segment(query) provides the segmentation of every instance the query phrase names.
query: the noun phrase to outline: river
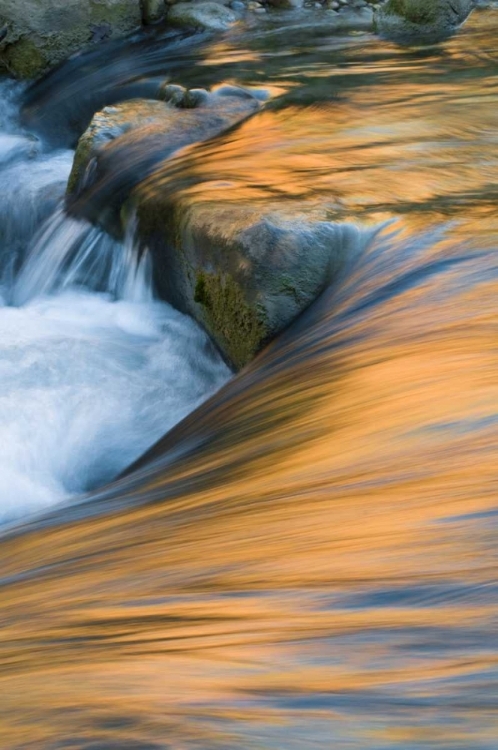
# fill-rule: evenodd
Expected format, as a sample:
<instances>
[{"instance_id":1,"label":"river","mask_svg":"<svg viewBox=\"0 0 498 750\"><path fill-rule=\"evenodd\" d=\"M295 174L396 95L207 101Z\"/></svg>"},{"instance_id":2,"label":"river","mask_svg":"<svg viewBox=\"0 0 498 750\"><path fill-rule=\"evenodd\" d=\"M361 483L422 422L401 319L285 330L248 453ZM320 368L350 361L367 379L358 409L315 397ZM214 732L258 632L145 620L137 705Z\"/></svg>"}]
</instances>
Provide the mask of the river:
<instances>
[{"instance_id":1,"label":"river","mask_svg":"<svg viewBox=\"0 0 498 750\"><path fill-rule=\"evenodd\" d=\"M113 50L74 58L33 90L2 82L0 219L2 307L0 311L1 470L0 746L6 750L222 750L243 749L496 750L498 733L497 453L498 449L498 214L498 14L494 11L475 12L457 36L437 46L402 48L364 33L333 32L317 13L282 29L270 19L219 38L174 39L158 30ZM122 244L60 208L77 131L97 106L152 87L164 74L186 85L213 85L224 80L264 91L271 97L259 113L220 137L187 149L157 167L149 188L176 191L194 201L208 201L212 190L224 200L296 205L296 215L326 204L330 219L355 231L357 249L337 279L295 323L234 377L196 324L155 297L149 259L136 253L133 222Z\"/></svg>"}]
</instances>

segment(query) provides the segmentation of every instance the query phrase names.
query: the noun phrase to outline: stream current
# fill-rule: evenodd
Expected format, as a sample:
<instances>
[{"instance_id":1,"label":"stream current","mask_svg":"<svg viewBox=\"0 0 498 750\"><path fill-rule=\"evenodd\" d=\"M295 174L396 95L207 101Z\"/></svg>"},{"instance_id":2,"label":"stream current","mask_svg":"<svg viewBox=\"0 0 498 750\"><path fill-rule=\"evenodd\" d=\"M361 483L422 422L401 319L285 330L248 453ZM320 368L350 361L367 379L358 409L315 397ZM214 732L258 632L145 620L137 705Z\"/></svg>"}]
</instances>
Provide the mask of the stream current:
<instances>
[{"instance_id":1,"label":"stream current","mask_svg":"<svg viewBox=\"0 0 498 750\"><path fill-rule=\"evenodd\" d=\"M9 83L0 87L5 107L0 129L0 438L3 448L0 463L0 522L13 521L79 495L115 477L229 377L229 371L204 334L192 320L155 298L147 255L138 261L132 229L122 245L85 222L67 217L62 207L65 188L74 155L73 151L47 149L42 142L19 128L17 101L21 97Z\"/></svg>"},{"instance_id":2,"label":"stream current","mask_svg":"<svg viewBox=\"0 0 498 750\"><path fill-rule=\"evenodd\" d=\"M2 82L0 215L2 300L0 316L2 440L0 506L4 521L18 519L0 539L0 747L4 750L336 750L496 750L498 733L497 455L498 451L498 193L498 12L476 10L458 35L436 46L400 48L362 32L333 31L324 13L263 20L220 37L177 37L161 30L74 58L26 92ZM175 155L135 180L186 201L295 205L297 214L326 206L330 220L355 226L358 247L341 275L294 324L233 379L196 325L155 298L147 252L137 260L133 221L122 245L79 219L60 212L75 139L98 107L131 96L150 95L165 78L190 86L210 86L223 81L265 90L272 96L259 113L226 133ZM140 165L140 143L129 159Z\"/></svg>"}]
</instances>

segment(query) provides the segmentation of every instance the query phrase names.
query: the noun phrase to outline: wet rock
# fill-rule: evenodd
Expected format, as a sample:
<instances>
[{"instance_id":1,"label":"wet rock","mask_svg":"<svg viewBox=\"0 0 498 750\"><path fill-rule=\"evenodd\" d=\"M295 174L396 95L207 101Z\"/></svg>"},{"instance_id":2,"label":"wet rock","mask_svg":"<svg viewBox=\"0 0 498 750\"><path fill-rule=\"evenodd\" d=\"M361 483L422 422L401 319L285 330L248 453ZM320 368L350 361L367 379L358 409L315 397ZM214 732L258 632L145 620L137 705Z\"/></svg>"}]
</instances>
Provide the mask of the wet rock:
<instances>
[{"instance_id":1,"label":"wet rock","mask_svg":"<svg viewBox=\"0 0 498 750\"><path fill-rule=\"evenodd\" d=\"M122 36L141 25L140 0L102 0L90 3L85 0L20 0L0 0L0 27L3 31L3 37L0 43L0 66L17 77L28 78L37 76L83 47L106 38Z\"/></svg>"},{"instance_id":2,"label":"wet rock","mask_svg":"<svg viewBox=\"0 0 498 750\"><path fill-rule=\"evenodd\" d=\"M89 127L79 140L68 184L68 193L73 195L81 186L85 173L96 154L112 141L135 129L155 125L161 126L168 118L170 109L166 103L162 101L135 99L118 105L105 107L102 111L95 114ZM170 87L181 90L180 102L187 91L180 87Z\"/></svg>"},{"instance_id":3,"label":"wet rock","mask_svg":"<svg viewBox=\"0 0 498 750\"><path fill-rule=\"evenodd\" d=\"M211 138L258 110L261 103L247 91L231 86L222 86L210 92L203 89L188 90L176 85L168 84L160 90L164 101L137 99L106 107L95 115L89 127L79 140L68 185L67 202L74 210L116 234L120 233L120 211L135 185L149 175L161 161L184 146Z\"/></svg>"},{"instance_id":4,"label":"wet rock","mask_svg":"<svg viewBox=\"0 0 498 750\"><path fill-rule=\"evenodd\" d=\"M138 238L150 250L153 260L155 286L160 296L201 323L230 363L237 369L246 365L267 342L281 331L316 298L349 253L343 229L327 221L326 209L311 213L291 202L267 202L219 199L215 186L198 191L196 174L182 166L177 172L170 157L186 146L212 138L259 110L261 105L249 91L226 85L209 92L199 88L189 91L169 83L162 91L168 102L136 100L106 108L96 116L78 146L67 200L70 212L89 219L116 234L123 230L131 214L136 215ZM198 103L193 107L184 105L193 100Z\"/></svg>"},{"instance_id":5,"label":"wet rock","mask_svg":"<svg viewBox=\"0 0 498 750\"><path fill-rule=\"evenodd\" d=\"M366 6L360 7L342 6L338 12L339 13L340 21L343 25L349 26L360 29L365 28L373 28L374 17L374 13L372 9Z\"/></svg>"},{"instance_id":6,"label":"wet rock","mask_svg":"<svg viewBox=\"0 0 498 750\"><path fill-rule=\"evenodd\" d=\"M465 20L476 5L476 0L389 0L375 13L375 22L376 30L382 35L395 40L410 42L417 39L428 42L435 42L452 34Z\"/></svg>"},{"instance_id":7,"label":"wet rock","mask_svg":"<svg viewBox=\"0 0 498 750\"><path fill-rule=\"evenodd\" d=\"M304 0L268 0L269 4L274 7L285 9L290 9L301 8L304 4Z\"/></svg>"},{"instance_id":8,"label":"wet rock","mask_svg":"<svg viewBox=\"0 0 498 750\"><path fill-rule=\"evenodd\" d=\"M232 204L215 200L200 202L185 196L169 194L152 180L141 187L135 197L139 231L142 241L151 251L155 270L155 283L161 295L181 310L193 316L209 333L227 360L237 369L246 365L265 344L289 325L317 296L338 271L350 251L347 228L297 214L295 206L247 204Z\"/></svg>"},{"instance_id":9,"label":"wet rock","mask_svg":"<svg viewBox=\"0 0 498 750\"><path fill-rule=\"evenodd\" d=\"M142 12L143 22L146 24L151 24L159 22L164 16L166 11L165 0L142 0Z\"/></svg>"},{"instance_id":10,"label":"wet rock","mask_svg":"<svg viewBox=\"0 0 498 750\"><path fill-rule=\"evenodd\" d=\"M181 2L170 7L167 18L170 23L178 26L199 28L208 30L221 31L228 29L236 22L237 17L232 10L217 2Z\"/></svg>"}]
</instances>

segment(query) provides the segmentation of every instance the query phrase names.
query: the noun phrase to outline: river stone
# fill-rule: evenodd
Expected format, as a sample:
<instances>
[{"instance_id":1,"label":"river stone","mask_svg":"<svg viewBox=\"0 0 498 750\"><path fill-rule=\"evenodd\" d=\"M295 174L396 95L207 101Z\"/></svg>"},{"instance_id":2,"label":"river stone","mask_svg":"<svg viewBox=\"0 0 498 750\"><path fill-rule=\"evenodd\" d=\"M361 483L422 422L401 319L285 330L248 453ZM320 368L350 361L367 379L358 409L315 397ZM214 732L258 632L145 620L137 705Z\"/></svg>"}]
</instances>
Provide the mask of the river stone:
<instances>
[{"instance_id":1,"label":"river stone","mask_svg":"<svg viewBox=\"0 0 498 750\"><path fill-rule=\"evenodd\" d=\"M130 216L136 216L138 242L151 251L155 286L160 296L201 323L234 368L239 369L313 301L349 254L344 229L328 221L325 209L312 214L296 205L294 201L271 203L216 198L216 186L197 192L196 177L183 167L176 173L173 162L166 159L183 147L214 137L260 109L261 103L246 90L224 85L210 92L200 89L189 90L169 83L161 89L166 101L135 100L108 107L98 113L78 145L67 199L68 211L97 223L115 234L118 225L122 236Z\"/></svg>"},{"instance_id":2,"label":"river stone","mask_svg":"<svg viewBox=\"0 0 498 750\"><path fill-rule=\"evenodd\" d=\"M211 91L199 88L188 90L178 85L168 84L161 88L161 95L164 101L137 99L106 107L95 115L89 127L79 140L68 185L68 199L79 194L88 183L90 170L96 180L108 166L111 173L124 171L121 156L117 158L118 163L114 165L115 154L124 154L129 158L133 150L134 156L132 168L140 179L150 172L154 164L180 148L215 136L258 110L261 104L249 91L233 86L220 86ZM95 169L90 169L95 160Z\"/></svg>"},{"instance_id":3,"label":"river stone","mask_svg":"<svg viewBox=\"0 0 498 750\"><path fill-rule=\"evenodd\" d=\"M16 77L29 78L37 76L78 50L92 43L121 36L140 26L142 18L140 0L100 0L92 2L85 0L0 0L0 28L5 28L6 32L0 44L0 66Z\"/></svg>"},{"instance_id":4,"label":"river stone","mask_svg":"<svg viewBox=\"0 0 498 750\"><path fill-rule=\"evenodd\" d=\"M476 0L389 0L375 13L375 28L381 35L400 41L407 40L408 42L418 39L429 42L434 42L449 36L462 24L476 5Z\"/></svg>"},{"instance_id":5,"label":"river stone","mask_svg":"<svg viewBox=\"0 0 498 750\"><path fill-rule=\"evenodd\" d=\"M142 10L143 20L145 24L150 24L159 22L164 16L166 11L165 0L142 0Z\"/></svg>"},{"instance_id":6,"label":"river stone","mask_svg":"<svg viewBox=\"0 0 498 750\"><path fill-rule=\"evenodd\" d=\"M302 8L304 4L304 0L268 0L269 5L279 8L284 9L291 9Z\"/></svg>"},{"instance_id":7,"label":"river stone","mask_svg":"<svg viewBox=\"0 0 498 750\"><path fill-rule=\"evenodd\" d=\"M163 101L139 99L134 99L115 105L108 106L95 114L88 128L79 140L68 184L68 194L73 194L81 188L89 164L99 151L112 141L133 130L155 124L162 127L170 114L170 109ZM186 90L182 89L184 96Z\"/></svg>"},{"instance_id":8,"label":"river stone","mask_svg":"<svg viewBox=\"0 0 498 750\"><path fill-rule=\"evenodd\" d=\"M283 330L313 302L351 254L354 239L352 227L314 218L298 212L295 205L235 204L213 200L202 203L170 194L154 183L154 177L139 188L134 198L141 242L150 249L153 259L155 284L161 296L182 311L192 315L208 332L230 364L237 370L249 363L263 346Z\"/></svg>"},{"instance_id":9,"label":"river stone","mask_svg":"<svg viewBox=\"0 0 498 750\"><path fill-rule=\"evenodd\" d=\"M180 2L170 7L167 18L170 23L177 26L200 28L208 30L221 31L226 30L236 22L237 17L232 10L217 2Z\"/></svg>"}]
</instances>

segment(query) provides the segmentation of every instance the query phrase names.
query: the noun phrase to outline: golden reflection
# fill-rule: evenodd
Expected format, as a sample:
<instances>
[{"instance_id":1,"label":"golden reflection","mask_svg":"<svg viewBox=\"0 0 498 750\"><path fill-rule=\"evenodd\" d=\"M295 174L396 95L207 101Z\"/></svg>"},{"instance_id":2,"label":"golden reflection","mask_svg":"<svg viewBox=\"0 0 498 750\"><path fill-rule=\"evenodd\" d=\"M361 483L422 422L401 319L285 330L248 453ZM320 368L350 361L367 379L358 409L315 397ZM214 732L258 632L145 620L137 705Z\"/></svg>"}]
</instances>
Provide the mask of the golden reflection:
<instances>
[{"instance_id":1,"label":"golden reflection","mask_svg":"<svg viewBox=\"0 0 498 750\"><path fill-rule=\"evenodd\" d=\"M385 83L381 94L361 88L334 106L264 112L214 143L189 149L146 187L168 182L201 211L209 201L271 201L300 198L315 210L355 216L361 208L378 216L405 214L398 234L385 227L336 287L326 292L295 326L211 400L171 432L136 472L97 494L89 505L7 534L1 543L0 675L2 748L83 748L105 750L291 748L492 748L497 736L496 458L498 435L496 208L490 197L497 178L496 81L463 76L457 81ZM440 227L446 214L459 219Z\"/></svg>"}]
</instances>

